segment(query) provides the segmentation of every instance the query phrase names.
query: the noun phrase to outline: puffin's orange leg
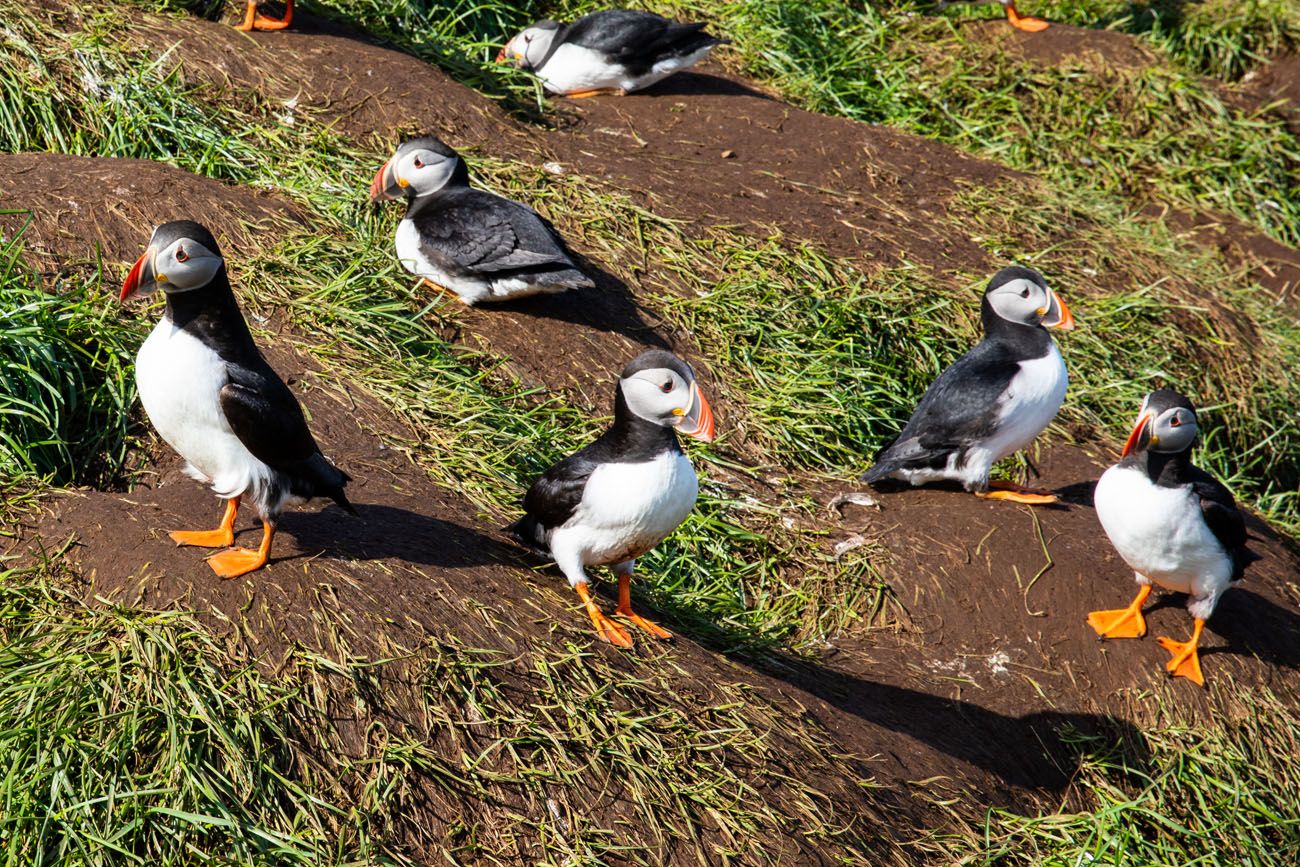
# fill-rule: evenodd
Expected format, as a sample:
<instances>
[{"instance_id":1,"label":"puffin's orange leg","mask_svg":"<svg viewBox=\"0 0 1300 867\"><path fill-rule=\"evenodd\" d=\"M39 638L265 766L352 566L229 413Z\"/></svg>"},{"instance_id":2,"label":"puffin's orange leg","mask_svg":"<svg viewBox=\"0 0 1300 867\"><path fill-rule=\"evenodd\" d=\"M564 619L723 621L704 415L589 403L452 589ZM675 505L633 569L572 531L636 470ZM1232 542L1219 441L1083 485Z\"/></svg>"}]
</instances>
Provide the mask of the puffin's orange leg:
<instances>
[{"instance_id":1,"label":"puffin's orange leg","mask_svg":"<svg viewBox=\"0 0 1300 867\"><path fill-rule=\"evenodd\" d=\"M207 563L218 576L224 579L232 579L260 569L268 562L270 549L275 531L275 526L263 520L263 537L258 550L254 551L243 548L237 548L219 553L208 558Z\"/></svg>"},{"instance_id":2,"label":"puffin's orange leg","mask_svg":"<svg viewBox=\"0 0 1300 867\"><path fill-rule=\"evenodd\" d=\"M1199 661L1197 650L1205 621L1196 617L1192 637L1186 642L1179 642L1163 636L1157 639L1162 648L1170 652L1172 656L1165 668L1173 677L1186 677L1201 687L1205 685Z\"/></svg>"},{"instance_id":3,"label":"puffin's orange leg","mask_svg":"<svg viewBox=\"0 0 1300 867\"><path fill-rule=\"evenodd\" d=\"M601 612L592 599L586 583L578 583L575 588L583 602L600 638L607 642L623 648L631 648L633 645L630 637L624 628Z\"/></svg>"},{"instance_id":4,"label":"puffin's orange leg","mask_svg":"<svg viewBox=\"0 0 1300 867\"><path fill-rule=\"evenodd\" d=\"M572 92L564 94L565 98L576 99L587 98L602 95L610 95L625 96L627 91L617 88L599 88Z\"/></svg>"},{"instance_id":5,"label":"puffin's orange leg","mask_svg":"<svg viewBox=\"0 0 1300 867\"><path fill-rule=\"evenodd\" d=\"M1002 500L1031 505L1045 505L1057 502L1057 497L1049 492L1032 489L1007 481L999 480L990 480L989 485L990 490L983 492L976 492L976 496L986 499Z\"/></svg>"},{"instance_id":6,"label":"puffin's orange leg","mask_svg":"<svg viewBox=\"0 0 1300 867\"><path fill-rule=\"evenodd\" d=\"M1088 616L1087 621L1102 638L1140 638L1146 634L1147 627L1141 610L1152 589L1150 585L1142 585L1133 601L1126 609L1093 611Z\"/></svg>"},{"instance_id":7,"label":"puffin's orange leg","mask_svg":"<svg viewBox=\"0 0 1300 867\"><path fill-rule=\"evenodd\" d=\"M1039 32L1048 28L1050 23L1041 19L1027 16L1021 16L1016 9L1014 2L1005 4L1008 21L1013 27L1026 32Z\"/></svg>"},{"instance_id":8,"label":"puffin's orange leg","mask_svg":"<svg viewBox=\"0 0 1300 867\"><path fill-rule=\"evenodd\" d=\"M427 278L422 278L423 284L438 292L447 294L460 300L460 295L455 291L441 284L435 282Z\"/></svg>"},{"instance_id":9,"label":"puffin's orange leg","mask_svg":"<svg viewBox=\"0 0 1300 867\"><path fill-rule=\"evenodd\" d=\"M621 574L619 578L619 602L616 613L657 638L663 640L672 639L672 635L661 627L651 621L631 611L630 586L631 575Z\"/></svg>"},{"instance_id":10,"label":"puffin's orange leg","mask_svg":"<svg viewBox=\"0 0 1300 867\"><path fill-rule=\"evenodd\" d=\"M226 501L226 506L224 515L220 525L217 529L208 531L173 531L168 534L178 545L212 548L230 547L234 542L233 526L237 515L240 500L238 496Z\"/></svg>"},{"instance_id":11,"label":"puffin's orange leg","mask_svg":"<svg viewBox=\"0 0 1300 867\"><path fill-rule=\"evenodd\" d=\"M254 30L271 31L284 29L290 26L292 20L293 6L293 0L286 0L284 18L276 19L260 15L257 11L258 5L258 0L248 0L244 21L236 25L236 29L247 32Z\"/></svg>"}]
</instances>

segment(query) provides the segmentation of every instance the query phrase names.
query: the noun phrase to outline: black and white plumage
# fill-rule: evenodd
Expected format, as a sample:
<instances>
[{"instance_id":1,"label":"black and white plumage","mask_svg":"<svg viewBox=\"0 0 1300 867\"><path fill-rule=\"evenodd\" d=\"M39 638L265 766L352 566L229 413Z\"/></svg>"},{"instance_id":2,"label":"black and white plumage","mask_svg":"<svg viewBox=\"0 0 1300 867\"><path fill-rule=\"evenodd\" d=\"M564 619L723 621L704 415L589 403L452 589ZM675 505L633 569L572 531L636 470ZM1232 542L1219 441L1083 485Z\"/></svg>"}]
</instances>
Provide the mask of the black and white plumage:
<instances>
[{"instance_id":1,"label":"black and white plumage","mask_svg":"<svg viewBox=\"0 0 1300 867\"><path fill-rule=\"evenodd\" d=\"M1162 388L1147 395L1119 463L1106 470L1097 484L1094 500L1098 518L1118 554L1134 572L1141 592L1129 609L1093 612L1088 620L1103 637L1141 637L1147 629L1140 610L1153 584L1189 595L1187 607L1197 624L1192 642L1159 640L1173 654L1168 671L1204 684L1194 650L1204 621L1212 614L1224 590L1243 577L1246 567L1258 557L1248 548L1245 521L1230 492L1217 479L1192 464L1190 454L1199 430L1194 406L1184 395Z\"/></svg>"},{"instance_id":2,"label":"black and white plumage","mask_svg":"<svg viewBox=\"0 0 1300 867\"><path fill-rule=\"evenodd\" d=\"M595 286L593 281L576 267L555 228L530 207L483 190L471 188L465 161L452 149L436 138L426 137L404 143L376 174L370 189L372 201L406 198L408 208L396 234L397 254L405 269L442 288L453 291L466 305Z\"/></svg>"},{"instance_id":3,"label":"black and white plumage","mask_svg":"<svg viewBox=\"0 0 1300 867\"><path fill-rule=\"evenodd\" d=\"M999 271L988 284L980 305L984 334L982 341L940 374L925 393L904 430L876 454L874 466L862 476L870 483L893 479L917 485L936 480L959 481L967 490L982 494L988 491L990 470L997 461L1028 446L1056 416L1066 393L1068 377L1064 362L1047 328L1071 329L1074 325L1071 313L1036 270L1012 266Z\"/></svg>"},{"instance_id":4,"label":"black and white plumage","mask_svg":"<svg viewBox=\"0 0 1300 867\"><path fill-rule=\"evenodd\" d=\"M277 519L286 505L325 496L355 514L343 491L350 478L325 458L312 437L296 398L258 351L229 284L225 263L213 237L201 224L178 220L156 228L145 252L132 268L121 292L121 301L163 289L167 302L165 314L141 347L137 357L136 378L142 404L159 435L187 461L187 472L232 504L220 531L173 533L180 543L222 548L233 543L234 510L241 501L253 505L267 530L262 547L267 550ZM236 550L217 555L208 561L222 577L234 577L265 565L265 553Z\"/></svg>"},{"instance_id":5,"label":"black and white plumage","mask_svg":"<svg viewBox=\"0 0 1300 867\"><path fill-rule=\"evenodd\" d=\"M704 59L722 40L704 32L702 23L679 23L649 12L616 9L594 12L568 25L544 19L511 38L497 57L498 61L513 60L521 68L533 71L549 92L572 96L604 92L628 93L643 89Z\"/></svg>"},{"instance_id":6,"label":"black and white plumage","mask_svg":"<svg viewBox=\"0 0 1300 867\"><path fill-rule=\"evenodd\" d=\"M642 353L625 368L616 387L613 425L591 444L555 464L532 485L524 500L525 515L509 529L524 545L553 558L572 586L581 594L602 638L624 646L631 646L625 632L598 612L587 596L587 567L609 565L620 577L620 613L657 636L668 637L664 631L631 613L626 590L637 558L664 540L691 512L699 490L696 475L676 436L679 432L709 442L715 433L712 411L689 366L669 352L656 350Z\"/></svg>"}]
</instances>

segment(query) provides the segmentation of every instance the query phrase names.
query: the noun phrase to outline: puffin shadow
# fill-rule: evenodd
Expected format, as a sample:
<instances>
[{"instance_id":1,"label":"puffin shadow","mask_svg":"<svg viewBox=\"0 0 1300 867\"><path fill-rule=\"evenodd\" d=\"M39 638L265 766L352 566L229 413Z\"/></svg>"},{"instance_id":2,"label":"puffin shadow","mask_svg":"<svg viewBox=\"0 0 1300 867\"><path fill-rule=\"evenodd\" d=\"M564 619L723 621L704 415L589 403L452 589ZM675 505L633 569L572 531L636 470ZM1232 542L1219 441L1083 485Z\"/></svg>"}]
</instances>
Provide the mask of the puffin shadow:
<instances>
[{"instance_id":1,"label":"puffin shadow","mask_svg":"<svg viewBox=\"0 0 1300 867\"><path fill-rule=\"evenodd\" d=\"M1094 504L1094 496L1097 480L1087 480L1066 485L1054 490L1060 503L1093 508Z\"/></svg>"},{"instance_id":2,"label":"puffin shadow","mask_svg":"<svg viewBox=\"0 0 1300 867\"><path fill-rule=\"evenodd\" d=\"M667 343L646 320L626 283L600 268L587 258L570 251L579 268L594 279L596 286L590 289L578 289L556 294L530 296L525 298L492 303L489 309L511 311L527 316L549 319L568 324L617 334L648 348L671 349Z\"/></svg>"},{"instance_id":3,"label":"puffin shadow","mask_svg":"<svg viewBox=\"0 0 1300 867\"><path fill-rule=\"evenodd\" d=\"M911 737L934 749L993 774L1011 786L1055 794L1066 789L1077 772L1082 756L1102 744L1122 743L1137 767L1149 757L1149 747L1140 729L1131 722L1108 714L1072 713L1043 710L1019 716L1006 715L968 701L937 696L912 689L875 682L799 660L781 659L779 666L748 662L762 673L782 679L871 724Z\"/></svg>"},{"instance_id":4,"label":"puffin shadow","mask_svg":"<svg viewBox=\"0 0 1300 867\"><path fill-rule=\"evenodd\" d=\"M1220 654L1254 656L1269 665L1281 668L1300 669L1300 613L1238 585L1227 590L1223 595L1208 626L1226 641L1226 646L1204 648L1199 652L1202 657Z\"/></svg>"},{"instance_id":5,"label":"puffin shadow","mask_svg":"<svg viewBox=\"0 0 1300 867\"><path fill-rule=\"evenodd\" d=\"M272 559L293 559L319 552L345 560L397 559L421 565L455 568L494 564L519 564L518 551L475 529L394 506L357 503L360 520L332 504L319 512L285 512L278 528L293 537L304 554Z\"/></svg>"},{"instance_id":6,"label":"puffin shadow","mask_svg":"<svg viewBox=\"0 0 1300 867\"><path fill-rule=\"evenodd\" d=\"M676 73L648 88L638 91L630 96L672 97L712 95L727 96L745 96L771 101L771 96L744 83L712 74L689 71Z\"/></svg>"}]
</instances>

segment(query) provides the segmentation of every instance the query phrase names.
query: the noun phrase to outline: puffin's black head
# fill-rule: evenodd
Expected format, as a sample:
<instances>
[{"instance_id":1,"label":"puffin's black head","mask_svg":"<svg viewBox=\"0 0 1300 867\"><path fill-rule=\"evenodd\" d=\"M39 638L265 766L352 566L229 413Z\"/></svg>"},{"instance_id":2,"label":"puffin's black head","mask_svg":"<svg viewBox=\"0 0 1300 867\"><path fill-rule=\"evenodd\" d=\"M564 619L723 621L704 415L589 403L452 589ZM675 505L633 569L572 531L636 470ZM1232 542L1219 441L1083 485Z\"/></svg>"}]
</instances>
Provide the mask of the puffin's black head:
<instances>
[{"instance_id":1,"label":"puffin's black head","mask_svg":"<svg viewBox=\"0 0 1300 867\"><path fill-rule=\"evenodd\" d=\"M986 332L993 323L989 317L995 317L1015 324L1071 330L1074 326L1074 320L1068 308L1048 286L1042 275L1035 270L1017 266L1002 269L990 280L982 300L981 312Z\"/></svg>"},{"instance_id":2,"label":"puffin's black head","mask_svg":"<svg viewBox=\"0 0 1300 867\"><path fill-rule=\"evenodd\" d=\"M689 365L671 353L663 350L651 350L641 354L625 367L618 384L619 392L629 411L642 419L663 427L673 427L682 433L707 442L713 439L715 425L710 405L697 384L692 370Z\"/></svg>"},{"instance_id":3,"label":"puffin's black head","mask_svg":"<svg viewBox=\"0 0 1300 867\"><path fill-rule=\"evenodd\" d=\"M563 25L556 21L547 19L539 21L510 39L495 58L498 63L512 60L519 69L535 69L550 54L553 42Z\"/></svg>"},{"instance_id":4,"label":"puffin's black head","mask_svg":"<svg viewBox=\"0 0 1300 867\"><path fill-rule=\"evenodd\" d=\"M405 197L412 200L448 187L467 186L469 179L467 166L457 152L435 137L429 136L405 142L374 176L370 189L371 202Z\"/></svg>"},{"instance_id":5,"label":"puffin's black head","mask_svg":"<svg viewBox=\"0 0 1300 867\"><path fill-rule=\"evenodd\" d=\"M1132 431L1123 449L1122 456L1145 450L1161 453L1176 454L1190 450L1198 433L1197 415L1194 406L1188 398L1170 389L1159 389L1146 396Z\"/></svg>"},{"instance_id":6,"label":"puffin's black head","mask_svg":"<svg viewBox=\"0 0 1300 867\"><path fill-rule=\"evenodd\" d=\"M169 295L205 288L221 270L224 264L218 245L212 235L204 226L189 220L168 222L156 228L145 251L132 268L121 290L120 299L123 303L138 295L148 295L160 288Z\"/></svg>"}]
</instances>

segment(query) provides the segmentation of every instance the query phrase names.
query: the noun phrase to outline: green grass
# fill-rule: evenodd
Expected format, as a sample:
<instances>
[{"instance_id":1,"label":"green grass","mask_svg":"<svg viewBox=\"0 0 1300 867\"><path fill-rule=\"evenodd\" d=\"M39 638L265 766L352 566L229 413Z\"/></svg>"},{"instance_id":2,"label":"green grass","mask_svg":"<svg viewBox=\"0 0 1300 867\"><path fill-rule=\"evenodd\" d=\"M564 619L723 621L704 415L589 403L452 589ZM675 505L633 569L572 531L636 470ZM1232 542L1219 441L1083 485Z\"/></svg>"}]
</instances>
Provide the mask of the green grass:
<instances>
[{"instance_id":1,"label":"green grass","mask_svg":"<svg viewBox=\"0 0 1300 867\"><path fill-rule=\"evenodd\" d=\"M408 850L407 833L462 860L489 863L663 863L671 851L741 863L795 863L778 847L794 827L845 864L882 856L888 846L862 826L870 784L852 764L825 760L831 743L816 724L729 683L700 685L703 696L680 694L691 675L648 655L630 663L549 640L513 658L446 636L410 654L414 679L301 656L272 682L186 617L85 606L48 589L39 575L7 573L0 588L0 751L37 770L0 783L0 849L15 863L126 863L84 854L106 835L141 860L175 863L372 863ZM899 605L878 574L882 552L869 544L836 561L814 502L788 483L847 477L865 467L865 454L897 428L932 375L976 339L976 297L988 274L937 275L906 267L866 272L811 248L659 220L597 182L479 156L470 161L484 183L535 205L658 313L696 339L735 409L719 446L691 449L705 476L699 509L670 540L641 561L639 588L694 636L728 650L802 653L847 631L897 622ZM438 483L461 492L492 521L505 520L532 476L590 437L604 421L565 398L522 387L493 356L446 341L458 312L418 291L390 257L395 213L367 207L360 184L386 156L337 138L306 112L289 128L255 100L191 89L120 47L121 11L105 10L85 33L59 37L14 3L0 0L6 22L0 79L33 99L0 101L0 150L43 149L158 158L215 178L275 189L302 205L312 224L233 264L238 292L254 314L287 313L284 341L394 410L412 430L399 445ZM950 211L996 258L1038 265L1076 310L1082 329L1061 339L1076 385L1056 435L1096 441L1123 432L1144 390L1165 381L1189 390L1206 406L1202 460L1281 525L1297 530L1297 326L1218 260L1134 215L1125 180L1145 163L1122 151L1106 184L1081 184L1060 167L1041 167L1059 185L1091 187L1079 193L1030 184L961 194ZM964 803L952 816L966 836L927 835L895 860L1037 863L1191 863L1210 841L1258 864L1295 862L1295 713L1261 696L1252 722L1225 724L1206 736L1158 727L1144 756L1105 740L1083 742L1078 807L1034 818L994 812L979 830ZM2 417L24 476L101 483L82 466L122 467L141 416L126 424L130 352L157 310L121 315L93 269L57 287L42 287L8 242L0 309L29 317L14 333L27 361L12 389L51 400L47 408ZM973 70L905 81L934 57L903 66L878 27L837 29L809 8L748 2L713 12L750 15L737 50L801 100L841 113L894 110L940 79L954 114L973 113L944 135L962 135L1013 104L969 90ZM545 11L541 6L338 3L331 7L523 108L536 89L486 62L501 33ZM1191 116L1157 134L1185 145L1205 126L1202 156L1220 145L1267 177L1272 126L1251 132L1177 77L1164 78L1182 102L1142 91L1140 109ZM1228 169L1180 182L1175 154L1159 153L1155 189L1229 208L1262 194ZM363 762L349 762L324 708L356 707L375 744ZM1064 81L1045 74L1014 102L1040 117L1074 118L1081 102L1048 98ZM417 684L420 726L393 724L394 682ZM451 825L413 821L409 809L427 799L460 819ZM448 624L504 617L460 602ZM87 76L133 97L123 105L81 85ZM615 795L628 803L608 823L592 820ZM903 36L946 31L946 23L903 24ZM1013 158L1031 163L1056 146L1050 139ZM1107 132L1119 150L1133 134L1121 125ZM1090 112L1125 111L1096 96ZM656 263L648 277L622 263ZM88 769L61 789L68 767ZM1200 814L1196 794L1215 792Z\"/></svg>"},{"instance_id":2,"label":"green grass","mask_svg":"<svg viewBox=\"0 0 1300 867\"><path fill-rule=\"evenodd\" d=\"M128 411L134 399L133 356L140 332L118 318L115 300L104 289L99 268L51 287L22 260L22 232L0 243L0 488L22 479L40 479L55 484L104 484L115 480L124 465L128 444Z\"/></svg>"}]
</instances>

